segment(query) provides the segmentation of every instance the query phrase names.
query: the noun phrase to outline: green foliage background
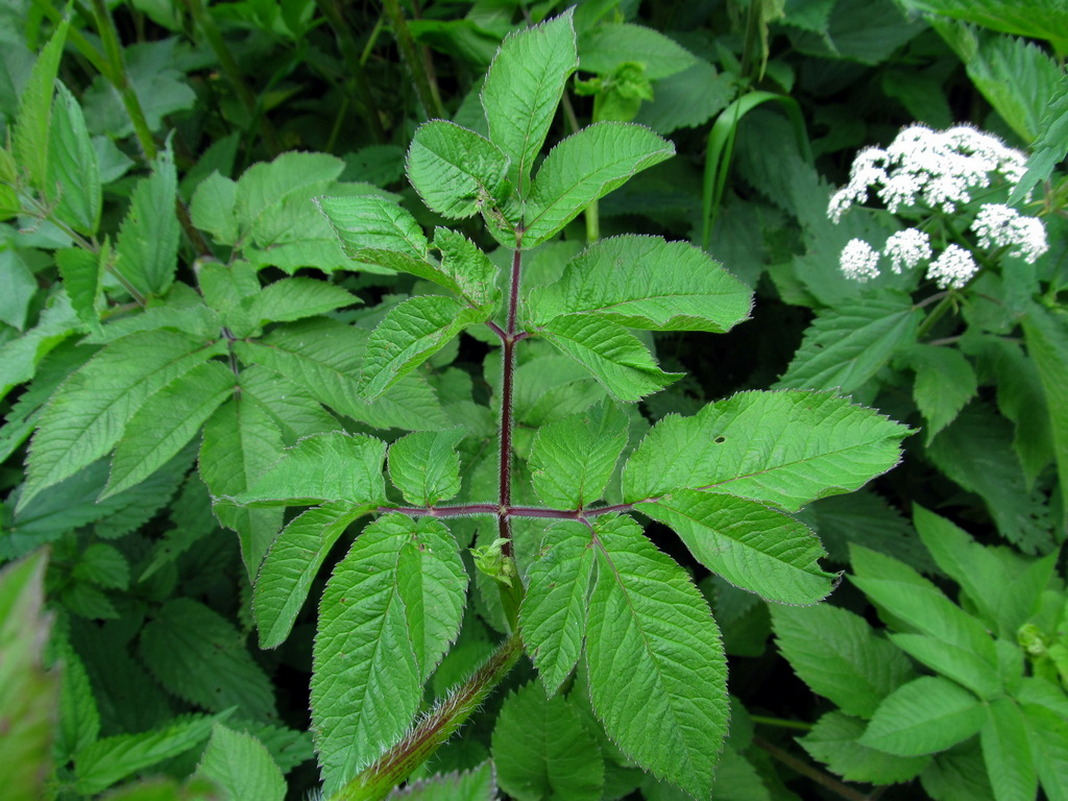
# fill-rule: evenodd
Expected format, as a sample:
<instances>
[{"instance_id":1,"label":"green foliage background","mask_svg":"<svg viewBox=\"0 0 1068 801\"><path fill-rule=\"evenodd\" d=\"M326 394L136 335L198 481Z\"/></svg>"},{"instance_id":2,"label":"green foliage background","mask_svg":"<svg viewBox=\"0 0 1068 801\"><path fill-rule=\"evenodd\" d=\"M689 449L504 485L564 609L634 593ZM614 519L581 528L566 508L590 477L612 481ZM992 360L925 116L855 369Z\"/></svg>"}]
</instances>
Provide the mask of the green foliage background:
<instances>
[{"instance_id":1,"label":"green foliage background","mask_svg":"<svg viewBox=\"0 0 1068 801\"><path fill-rule=\"evenodd\" d=\"M290 799L344 796L346 783L461 684L471 720L414 773L398 797L436 799L738 799L857 798L1020 801L1068 799L1068 607L1063 550L1068 512L1068 329L1065 244L1068 9L1059 0L711 0L645 3L609 0L568 3L125 0L112 4L14 0L0 10L0 456L0 718L0 784L12 799ZM917 121L937 129L963 122L997 134L1030 157L1013 202L1045 221L1050 250L1033 264L998 253L965 291L941 293L914 272L853 283L837 269L840 249L855 236L880 246L903 222L884 210L854 210L835 226L825 213L855 154ZM514 517L514 555L477 516L435 519L377 512L500 499L497 444L505 359L491 328L531 334L514 349L512 505L584 510L599 501L642 516L597 516L595 555L580 521ZM546 20L574 26L573 51L530 35L485 78L504 38ZM730 696L698 691L686 671L721 676L722 654L709 607L721 632ZM513 246L524 253L520 320L506 319ZM484 662L501 673L478 696L469 674ZM651 641L641 614L665 615L667 634ZM348 597L382 599L380 615L349 610ZM641 682L655 671L674 690L661 697ZM520 624L533 660L521 658L509 630ZM673 300L657 304L644 296L655 285ZM683 721L659 740L659 720Z\"/></svg>"}]
</instances>

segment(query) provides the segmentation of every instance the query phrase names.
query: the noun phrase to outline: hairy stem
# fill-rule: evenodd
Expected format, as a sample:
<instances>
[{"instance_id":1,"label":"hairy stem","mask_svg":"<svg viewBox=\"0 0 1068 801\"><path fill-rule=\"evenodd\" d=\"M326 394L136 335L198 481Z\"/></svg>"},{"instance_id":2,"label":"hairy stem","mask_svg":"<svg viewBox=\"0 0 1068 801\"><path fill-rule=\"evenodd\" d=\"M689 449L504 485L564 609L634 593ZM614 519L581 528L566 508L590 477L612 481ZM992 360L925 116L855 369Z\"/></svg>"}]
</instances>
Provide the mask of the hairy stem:
<instances>
[{"instance_id":1,"label":"hairy stem","mask_svg":"<svg viewBox=\"0 0 1068 801\"><path fill-rule=\"evenodd\" d=\"M506 326L502 340L502 380L500 422L499 498L501 510L498 518L499 536L506 541L501 553L508 559L513 555L510 518L505 511L511 504L511 442L513 422L513 388L515 368L515 355L514 348L517 341L517 322L521 268L521 240L518 240L513 255L509 287L509 295Z\"/></svg>"},{"instance_id":2,"label":"hairy stem","mask_svg":"<svg viewBox=\"0 0 1068 801\"><path fill-rule=\"evenodd\" d=\"M435 707L412 731L408 736L353 779L340 791L331 797L330 801L381 801L417 767L427 759L462 726L508 674L522 653L522 645L518 635L514 634L499 646L497 650L485 663Z\"/></svg>"}]
</instances>

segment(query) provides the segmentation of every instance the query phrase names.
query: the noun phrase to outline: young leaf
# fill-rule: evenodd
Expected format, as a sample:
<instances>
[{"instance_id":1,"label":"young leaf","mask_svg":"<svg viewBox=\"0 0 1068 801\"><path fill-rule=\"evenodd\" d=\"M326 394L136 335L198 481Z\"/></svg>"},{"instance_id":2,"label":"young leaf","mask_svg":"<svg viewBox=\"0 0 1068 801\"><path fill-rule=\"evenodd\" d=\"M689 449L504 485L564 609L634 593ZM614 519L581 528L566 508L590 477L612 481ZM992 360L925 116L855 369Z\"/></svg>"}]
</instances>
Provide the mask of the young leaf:
<instances>
[{"instance_id":1,"label":"young leaf","mask_svg":"<svg viewBox=\"0 0 1068 801\"><path fill-rule=\"evenodd\" d=\"M244 716L254 719L269 719L276 716L273 686L261 667L255 662L245 645L246 637L216 611L188 597L179 597L166 602L141 632L140 654L149 670L168 691L189 702L211 711L222 712L236 705Z\"/></svg>"},{"instance_id":2,"label":"young leaf","mask_svg":"<svg viewBox=\"0 0 1068 801\"><path fill-rule=\"evenodd\" d=\"M443 347L462 330L471 324L484 321L488 316L488 310L467 308L453 298L431 295L411 297L390 310L368 338L359 392L366 399L373 400Z\"/></svg>"},{"instance_id":3,"label":"young leaf","mask_svg":"<svg viewBox=\"0 0 1068 801\"><path fill-rule=\"evenodd\" d=\"M557 349L583 366L614 398L626 402L635 402L668 386L680 377L680 373L667 373L660 370L647 348L632 334L621 325L593 314L570 314L556 317L539 327L538 332Z\"/></svg>"},{"instance_id":4,"label":"young leaf","mask_svg":"<svg viewBox=\"0 0 1068 801\"><path fill-rule=\"evenodd\" d=\"M117 447L108 484L100 499L105 499L141 482L164 464L192 439L212 414L234 391L236 383L233 371L221 362L209 361L197 366L151 396L129 422Z\"/></svg>"},{"instance_id":5,"label":"young leaf","mask_svg":"<svg viewBox=\"0 0 1068 801\"><path fill-rule=\"evenodd\" d=\"M491 141L509 158L508 180L521 196L526 193L533 164L543 145L568 79L578 66L572 10L568 10L559 16L540 25L510 35L503 41L487 72L481 95Z\"/></svg>"},{"instance_id":6,"label":"young leaf","mask_svg":"<svg viewBox=\"0 0 1068 801\"><path fill-rule=\"evenodd\" d=\"M816 499L853 490L896 465L900 457L899 440L909 432L908 428L831 393L795 392L744 392L706 407L692 417L667 416L656 425L629 458L623 474L624 501L635 502L652 499L677 489L692 488L729 493L793 511Z\"/></svg>"},{"instance_id":7,"label":"young leaf","mask_svg":"<svg viewBox=\"0 0 1068 801\"><path fill-rule=\"evenodd\" d=\"M116 242L117 261L115 270L140 296L163 295L172 284L177 266L177 253L181 232L175 209L177 194L177 178L173 155L169 147L160 152L153 165L153 175L140 181L134 190L129 210L120 228Z\"/></svg>"},{"instance_id":8,"label":"young leaf","mask_svg":"<svg viewBox=\"0 0 1068 801\"><path fill-rule=\"evenodd\" d=\"M923 314L905 293L883 290L879 294L856 299L841 309L831 309L819 314L805 334L804 339L787 371L774 388L838 389L842 393L852 393L884 366L897 351L914 343Z\"/></svg>"},{"instance_id":9,"label":"young leaf","mask_svg":"<svg viewBox=\"0 0 1068 801\"><path fill-rule=\"evenodd\" d=\"M748 499L691 490L677 490L650 502L636 504L636 509L673 528L696 559L735 585L754 592L771 601L793 604L813 604L826 597L833 590L835 575L819 568L818 559L827 556L818 539L807 526L793 518Z\"/></svg>"},{"instance_id":10,"label":"young leaf","mask_svg":"<svg viewBox=\"0 0 1068 801\"><path fill-rule=\"evenodd\" d=\"M62 82L56 82L57 91L48 140L47 178L44 188L44 195L54 206L54 215L76 231L87 236L95 235L99 223L101 204L101 183L97 154L91 143L81 108L73 95Z\"/></svg>"},{"instance_id":11,"label":"young leaf","mask_svg":"<svg viewBox=\"0 0 1068 801\"><path fill-rule=\"evenodd\" d=\"M535 683L528 683L506 699L498 715L492 738L492 753L500 787L518 801L540 801L547 798L565 798L571 801L600 801L604 782L604 763L598 744L586 729L576 709L561 694L548 699Z\"/></svg>"},{"instance_id":12,"label":"young leaf","mask_svg":"<svg viewBox=\"0 0 1068 801\"><path fill-rule=\"evenodd\" d=\"M279 505L305 505L343 501L358 505L383 502L385 498L382 465L385 455L385 443L366 435L353 435L335 432L305 438L284 452L281 459L272 467L253 481L248 489L234 498L240 504Z\"/></svg>"},{"instance_id":13,"label":"young leaf","mask_svg":"<svg viewBox=\"0 0 1068 801\"><path fill-rule=\"evenodd\" d=\"M13 151L18 163L24 166L33 185L40 191L46 191L49 148L45 145L49 140L55 83L69 25L69 19L64 18L59 24L35 62L20 96L13 136Z\"/></svg>"},{"instance_id":14,"label":"young leaf","mask_svg":"<svg viewBox=\"0 0 1068 801\"><path fill-rule=\"evenodd\" d=\"M205 425L199 460L201 478L214 498L230 497L245 491L256 478L278 461L284 449L280 431L265 409L238 392L218 409ZM213 508L221 524L237 531L243 560L249 576L254 576L264 554L282 525L283 509L249 509L216 502Z\"/></svg>"},{"instance_id":15,"label":"young leaf","mask_svg":"<svg viewBox=\"0 0 1068 801\"><path fill-rule=\"evenodd\" d=\"M673 156L675 152L673 145L645 127L627 123L605 122L592 125L565 139L552 149L542 164L534 181L524 212L523 247L530 248L550 238L594 201L621 185L638 172Z\"/></svg>"},{"instance_id":16,"label":"young leaf","mask_svg":"<svg viewBox=\"0 0 1068 801\"><path fill-rule=\"evenodd\" d=\"M158 330L134 334L117 341L104 349L64 383L48 403L32 443L27 468L27 481L20 499L20 509L42 490L59 482L106 454L121 437L125 426L151 395L220 351L215 345L205 347L202 340L171 331Z\"/></svg>"},{"instance_id":17,"label":"young leaf","mask_svg":"<svg viewBox=\"0 0 1068 801\"><path fill-rule=\"evenodd\" d=\"M576 665L580 655L586 631L586 612L595 556L593 537L588 527L577 521L562 521L547 529L543 547L548 550L531 564L528 573L528 585L520 610L520 626L527 649L536 667L547 694L555 694Z\"/></svg>"},{"instance_id":18,"label":"young leaf","mask_svg":"<svg viewBox=\"0 0 1068 801\"><path fill-rule=\"evenodd\" d=\"M715 764L727 731L726 666L718 629L704 600L679 566L645 539L638 525L628 518L598 519L595 526L598 575L590 601L586 651L591 701L609 736L641 767L687 791L696 798L709 798ZM620 693L617 687L625 676L629 683L628 693Z\"/></svg>"},{"instance_id":19,"label":"young leaf","mask_svg":"<svg viewBox=\"0 0 1068 801\"><path fill-rule=\"evenodd\" d=\"M905 757L892 755L858 743L867 723L863 720L834 711L823 715L808 734L797 740L812 757L826 764L832 771L848 781L864 782L882 785L909 781L917 776L931 761L930 756L919 756Z\"/></svg>"},{"instance_id":20,"label":"young leaf","mask_svg":"<svg viewBox=\"0 0 1068 801\"><path fill-rule=\"evenodd\" d=\"M583 508L601 497L615 469L616 463L628 441L628 419L618 406L607 402L588 409L583 413L539 427L532 444L529 459L534 490L540 500L547 505L566 509Z\"/></svg>"},{"instance_id":21,"label":"young leaf","mask_svg":"<svg viewBox=\"0 0 1068 801\"><path fill-rule=\"evenodd\" d=\"M184 753L202 744L209 737L214 719L210 717L199 717L194 719L172 724L166 728L134 734L114 736L99 740L79 752L75 758L75 791L84 795L95 795L134 773Z\"/></svg>"},{"instance_id":22,"label":"young leaf","mask_svg":"<svg viewBox=\"0 0 1068 801\"><path fill-rule=\"evenodd\" d=\"M253 609L258 629L260 648L275 648L287 638L319 570L335 543L353 521L374 511L375 507L370 505L355 506L347 502L338 502L307 510L288 524L272 543L264 558L255 581L253 597Z\"/></svg>"},{"instance_id":23,"label":"young leaf","mask_svg":"<svg viewBox=\"0 0 1068 801\"><path fill-rule=\"evenodd\" d=\"M486 203L492 203L500 193L505 182L509 164L508 158L499 148L476 132L444 120L434 120L420 126L413 137L407 156L407 173L409 180L424 202L432 210L448 218L463 218L472 216Z\"/></svg>"},{"instance_id":24,"label":"young leaf","mask_svg":"<svg viewBox=\"0 0 1068 801\"><path fill-rule=\"evenodd\" d=\"M898 756L918 756L942 751L978 733L983 726L986 718L985 707L970 693L955 683L940 677L922 676L900 687L885 699L876 711L859 743Z\"/></svg>"},{"instance_id":25,"label":"young leaf","mask_svg":"<svg viewBox=\"0 0 1068 801\"><path fill-rule=\"evenodd\" d=\"M798 676L816 693L830 699L847 715L870 718L884 697L915 676L908 659L884 639L876 636L874 630L860 617L844 609L823 604L808 608L802 608L774 605L770 606L777 646Z\"/></svg>"},{"instance_id":26,"label":"young leaf","mask_svg":"<svg viewBox=\"0 0 1068 801\"><path fill-rule=\"evenodd\" d=\"M569 262L560 280L545 287L539 287L532 297L530 317L536 324L567 313L594 313L626 327L666 331L677 330L697 330L723 333L749 316L752 292L702 251L684 242L668 242L656 237L628 235L601 240L589 247Z\"/></svg>"},{"instance_id":27,"label":"young leaf","mask_svg":"<svg viewBox=\"0 0 1068 801\"><path fill-rule=\"evenodd\" d=\"M460 465L456 447L464 436L464 430L459 427L445 431L412 433L394 442L389 448L388 463L390 480L400 490L407 502L418 505L432 506L441 501L451 499L460 492Z\"/></svg>"},{"instance_id":28,"label":"young leaf","mask_svg":"<svg viewBox=\"0 0 1068 801\"><path fill-rule=\"evenodd\" d=\"M454 538L440 522L428 518L418 522L396 513L381 518L365 529L342 561L335 568L324 593L314 651L311 697L314 734L327 795L335 791L402 737L417 712L422 696L422 685L460 629L467 580Z\"/></svg>"},{"instance_id":29,"label":"young leaf","mask_svg":"<svg viewBox=\"0 0 1068 801\"><path fill-rule=\"evenodd\" d=\"M224 794L219 801L241 801L245 799L261 799L265 801L283 801L286 793L286 784L281 772L264 745L254 736L228 728L219 722L214 724L212 734L197 770L197 774L208 777L223 789Z\"/></svg>"}]
</instances>

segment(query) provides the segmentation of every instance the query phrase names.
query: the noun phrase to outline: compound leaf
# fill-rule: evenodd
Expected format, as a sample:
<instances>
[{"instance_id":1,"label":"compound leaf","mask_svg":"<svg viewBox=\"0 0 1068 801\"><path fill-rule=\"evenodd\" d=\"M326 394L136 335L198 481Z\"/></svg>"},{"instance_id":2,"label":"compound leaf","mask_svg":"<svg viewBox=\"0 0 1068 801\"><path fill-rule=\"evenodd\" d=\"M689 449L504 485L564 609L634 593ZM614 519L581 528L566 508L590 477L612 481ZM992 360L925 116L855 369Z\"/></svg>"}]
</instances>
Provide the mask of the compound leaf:
<instances>
[{"instance_id":1,"label":"compound leaf","mask_svg":"<svg viewBox=\"0 0 1068 801\"><path fill-rule=\"evenodd\" d=\"M272 543L264 558L255 581L253 596L253 609L259 633L260 648L276 648L287 638L321 566L336 542L353 521L374 511L371 505L355 506L347 502L338 502L307 510L288 524Z\"/></svg>"},{"instance_id":2,"label":"compound leaf","mask_svg":"<svg viewBox=\"0 0 1068 801\"><path fill-rule=\"evenodd\" d=\"M120 439L128 422L151 395L220 351L215 345L205 347L203 340L172 331L156 330L133 334L115 342L105 348L61 385L46 407L32 442L28 463L28 478L20 500L20 508L42 490L70 476L107 453Z\"/></svg>"},{"instance_id":3,"label":"compound leaf","mask_svg":"<svg viewBox=\"0 0 1068 801\"><path fill-rule=\"evenodd\" d=\"M234 372L221 362L210 361L198 365L151 396L129 422L115 452L109 481L101 499L114 495L139 483L161 467L195 436L201 427L235 389Z\"/></svg>"},{"instance_id":4,"label":"compound leaf","mask_svg":"<svg viewBox=\"0 0 1068 801\"><path fill-rule=\"evenodd\" d=\"M590 246L569 262L560 280L538 290L532 301L531 319L539 323L567 313L595 313L626 327L666 331L689 330L724 332L749 316L752 292L703 251L685 242L668 242L656 237L627 235L604 239Z\"/></svg>"},{"instance_id":5,"label":"compound leaf","mask_svg":"<svg viewBox=\"0 0 1068 801\"><path fill-rule=\"evenodd\" d=\"M698 561L733 584L756 593L768 600L792 604L813 604L827 596L833 590L835 575L821 570L817 559L827 556L818 539L806 525L789 516L748 499L693 490L678 490L652 501L636 504L638 510L671 527Z\"/></svg>"},{"instance_id":6,"label":"compound leaf","mask_svg":"<svg viewBox=\"0 0 1068 801\"><path fill-rule=\"evenodd\" d=\"M818 498L853 491L876 476L894 467L900 458L899 440L910 430L884 416L828 392L769 392L751 391L709 405L692 417L667 416L654 427L627 461L622 479L625 502L651 500L677 489L690 488L733 494L793 511Z\"/></svg>"},{"instance_id":7,"label":"compound leaf","mask_svg":"<svg viewBox=\"0 0 1068 801\"><path fill-rule=\"evenodd\" d=\"M540 152L562 96L567 81L578 65L572 12L568 10L563 14L542 24L506 37L490 66L484 82L481 97L491 140L509 159L508 179L520 194L525 194L534 160Z\"/></svg>"},{"instance_id":8,"label":"compound leaf","mask_svg":"<svg viewBox=\"0 0 1068 801\"><path fill-rule=\"evenodd\" d=\"M397 513L380 518L364 530L342 561L337 564L324 592L314 653L311 699L314 735L327 795L333 792L402 737L412 721L422 699L422 685L459 631L467 579L454 538L440 522L427 518L418 522Z\"/></svg>"},{"instance_id":9,"label":"compound leaf","mask_svg":"<svg viewBox=\"0 0 1068 801\"><path fill-rule=\"evenodd\" d=\"M632 334L620 325L594 314L570 314L556 317L539 327L539 334L545 337L554 347L580 364L615 398L622 401L636 402L645 396L659 391L677 380L682 374L661 371L647 348Z\"/></svg>"},{"instance_id":10,"label":"compound leaf","mask_svg":"<svg viewBox=\"0 0 1068 801\"><path fill-rule=\"evenodd\" d=\"M520 610L520 625L525 643L547 693L554 695L577 664L586 630L587 603L595 558L594 542L589 527L576 521L561 521L547 530L543 547L544 552L529 568L527 589Z\"/></svg>"},{"instance_id":11,"label":"compound leaf","mask_svg":"<svg viewBox=\"0 0 1068 801\"><path fill-rule=\"evenodd\" d=\"M524 247L530 248L550 238L585 209L591 203L621 185L638 172L673 156L675 152L673 145L647 128L631 123L603 122L594 124L565 139L552 149L542 164L535 179L525 208L523 242Z\"/></svg>"},{"instance_id":12,"label":"compound leaf","mask_svg":"<svg viewBox=\"0 0 1068 801\"><path fill-rule=\"evenodd\" d=\"M705 601L681 568L647 541L635 521L620 517L608 520L600 517L595 525L598 574L590 601L586 651L592 704L608 735L641 767L689 792L696 798L709 798L717 758L727 731L728 710L725 659L719 632ZM622 676L628 677L629 691L623 694L617 690Z\"/></svg>"}]
</instances>

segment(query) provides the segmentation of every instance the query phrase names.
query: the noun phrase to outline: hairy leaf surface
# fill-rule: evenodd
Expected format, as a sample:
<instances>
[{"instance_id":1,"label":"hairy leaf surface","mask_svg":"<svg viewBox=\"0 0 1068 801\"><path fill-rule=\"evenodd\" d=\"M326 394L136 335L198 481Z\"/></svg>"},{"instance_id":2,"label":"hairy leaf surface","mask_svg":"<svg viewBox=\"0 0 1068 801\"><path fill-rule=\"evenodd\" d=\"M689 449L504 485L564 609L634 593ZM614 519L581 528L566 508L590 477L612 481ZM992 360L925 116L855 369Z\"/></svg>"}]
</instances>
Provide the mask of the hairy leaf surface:
<instances>
[{"instance_id":1,"label":"hairy leaf surface","mask_svg":"<svg viewBox=\"0 0 1068 801\"><path fill-rule=\"evenodd\" d=\"M602 240L589 247L569 262L560 280L537 290L532 299L531 320L543 322L562 314L591 312L630 328L661 330L692 330L724 332L749 316L752 292L702 251L685 242L668 242L656 237L625 235Z\"/></svg>"},{"instance_id":2,"label":"hairy leaf surface","mask_svg":"<svg viewBox=\"0 0 1068 801\"><path fill-rule=\"evenodd\" d=\"M375 195L340 197L323 196L317 200L320 209L327 218L341 242L343 250L352 258L363 262L362 251L396 251L414 260L424 260L428 252L428 242L420 226L411 214L397 203Z\"/></svg>"},{"instance_id":3,"label":"hairy leaf surface","mask_svg":"<svg viewBox=\"0 0 1068 801\"><path fill-rule=\"evenodd\" d=\"M134 190L129 210L118 233L115 249L117 256L116 270L140 296L161 295L171 286L177 266L177 254L181 232L175 208L177 196L177 176L173 153L168 148L161 151L154 162L152 175L140 181Z\"/></svg>"},{"instance_id":4,"label":"hairy leaf surface","mask_svg":"<svg viewBox=\"0 0 1068 801\"><path fill-rule=\"evenodd\" d=\"M827 393L797 391L777 392L741 392L728 399L709 405L692 417L667 416L654 427L627 461L623 477L624 500L638 503L684 487L728 493L793 510L819 498L855 490L872 478L894 467L900 457L899 441L909 430L872 410L851 404L849 400Z\"/></svg>"},{"instance_id":5,"label":"hairy leaf surface","mask_svg":"<svg viewBox=\"0 0 1068 801\"><path fill-rule=\"evenodd\" d=\"M102 198L98 159L89 136L81 108L73 95L62 82L57 82L55 103L49 132L47 168L48 177L44 189L44 195L53 204L56 217L78 232L90 236L95 234L99 223Z\"/></svg>"},{"instance_id":6,"label":"hairy leaf surface","mask_svg":"<svg viewBox=\"0 0 1068 801\"><path fill-rule=\"evenodd\" d=\"M577 664L586 632L588 599L596 552L592 533L587 526L577 521L563 521L547 529L543 546L544 553L529 567L527 588L520 610L520 626L525 644L548 694L555 694Z\"/></svg>"},{"instance_id":7,"label":"hairy leaf surface","mask_svg":"<svg viewBox=\"0 0 1068 801\"><path fill-rule=\"evenodd\" d=\"M409 503L428 506L454 497L460 490L460 462L456 447L465 435L461 427L438 432L416 432L399 439L390 446L388 460L390 481L398 488Z\"/></svg>"},{"instance_id":8,"label":"hairy leaf surface","mask_svg":"<svg viewBox=\"0 0 1068 801\"><path fill-rule=\"evenodd\" d=\"M422 696L422 685L460 629L467 577L454 538L440 522L428 518L418 522L402 515L393 514L382 517L367 527L332 573L320 607L319 630L315 642L311 699L315 740L327 793L333 792L402 736L417 712Z\"/></svg>"},{"instance_id":9,"label":"hairy leaf surface","mask_svg":"<svg viewBox=\"0 0 1068 801\"><path fill-rule=\"evenodd\" d=\"M462 218L474 215L484 203L492 203L501 191L506 178L509 162L508 158L499 148L476 132L444 120L433 120L419 127L412 140L407 157L407 172L409 180L427 206L445 217Z\"/></svg>"},{"instance_id":10,"label":"hairy leaf surface","mask_svg":"<svg viewBox=\"0 0 1068 801\"><path fill-rule=\"evenodd\" d=\"M710 796L714 768L727 730L726 665L718 630L705 601L678 565L647 541L636 523L626 517L596 522L597 579L590 601L586 651L592 703L608 734L636 764L701 799ZM628 692L619 692L620 679L628 677Z\"/></svg>"}]
</instances>

